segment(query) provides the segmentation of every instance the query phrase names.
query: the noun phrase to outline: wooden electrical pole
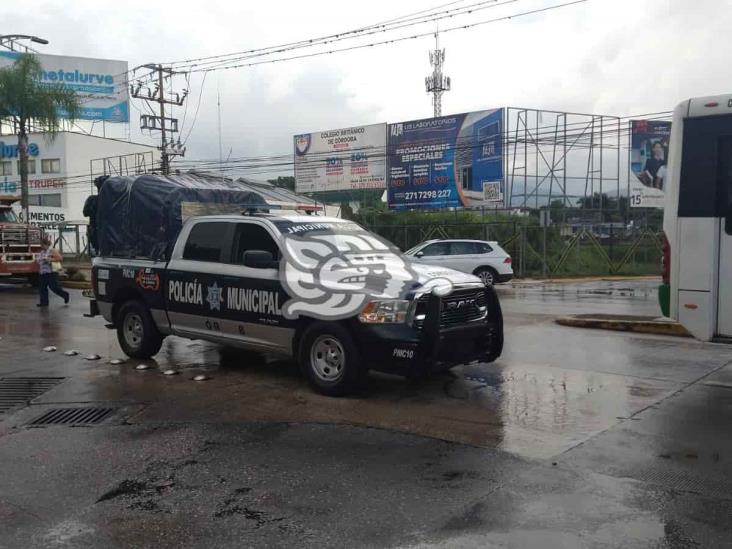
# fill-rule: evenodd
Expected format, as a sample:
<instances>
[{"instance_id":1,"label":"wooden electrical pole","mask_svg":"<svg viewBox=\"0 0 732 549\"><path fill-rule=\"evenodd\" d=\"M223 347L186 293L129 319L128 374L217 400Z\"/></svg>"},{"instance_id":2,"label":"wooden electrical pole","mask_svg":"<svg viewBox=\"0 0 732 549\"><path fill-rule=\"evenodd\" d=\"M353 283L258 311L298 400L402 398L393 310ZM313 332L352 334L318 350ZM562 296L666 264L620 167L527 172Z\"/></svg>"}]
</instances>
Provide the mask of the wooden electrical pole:
<instances>
[{"instance_id":1,"label":"wooden electrical pole","mask_svg":"<svg viewBox=\"0 0 732 549\"><path fill-rule=\"evenodd\" d=\"M165 106L170 105L182 106L187 96L188 90L184 89L182 94L176 93L167 98L165 92L165 80L178 73L159 64L147 64L137 68L144 68L152 70L150 77L157 72L157 78L149 81L157 81L153 91L147 86L143 92L143 83L139 81L135 84L130 84L130 93L133 98L140 99L149 103L159 103L159 116L144 114L140 115L140 126L141 130L160 131L161 135L161 144L159 148L161 152L161 172L166 175L170 173L170 158L176 156L184 156L185 148L178 138L177 143L173 135L179 131L177 118L166 117Z\"/></svg>"}]
</instances>

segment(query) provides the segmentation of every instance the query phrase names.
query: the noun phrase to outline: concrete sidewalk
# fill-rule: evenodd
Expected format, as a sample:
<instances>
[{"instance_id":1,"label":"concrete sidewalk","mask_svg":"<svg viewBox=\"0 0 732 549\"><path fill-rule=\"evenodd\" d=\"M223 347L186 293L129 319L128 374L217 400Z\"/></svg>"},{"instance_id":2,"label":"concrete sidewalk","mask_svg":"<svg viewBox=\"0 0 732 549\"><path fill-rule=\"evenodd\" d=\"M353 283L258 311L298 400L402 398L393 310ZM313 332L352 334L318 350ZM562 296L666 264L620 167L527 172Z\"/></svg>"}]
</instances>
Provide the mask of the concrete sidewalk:
<instances>
[{"instance_id":1,"label":"concrete sidewalk","mask_svg":"<svg viewBox=\"0 0 732 549\"><path fill-rule=\"evenodd\" d=\"M619 315L591 313L559 317L555 321L561 325L567 326L642 333L683 337L692 337L686 329L679 323L667 318L661 317L634 315Z\"/></svg>"}]
</instances>

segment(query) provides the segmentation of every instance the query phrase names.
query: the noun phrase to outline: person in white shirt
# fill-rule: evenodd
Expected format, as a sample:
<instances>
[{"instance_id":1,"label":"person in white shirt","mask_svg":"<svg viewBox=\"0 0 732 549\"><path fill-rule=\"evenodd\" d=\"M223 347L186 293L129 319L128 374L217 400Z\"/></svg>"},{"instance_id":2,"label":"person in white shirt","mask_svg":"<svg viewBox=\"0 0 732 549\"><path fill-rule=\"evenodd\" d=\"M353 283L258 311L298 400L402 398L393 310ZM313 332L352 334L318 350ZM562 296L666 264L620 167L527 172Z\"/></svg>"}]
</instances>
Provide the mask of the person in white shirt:
<instances>
[{"instance_id":1,"label":"person in white shirt","mask_svg":"<svg viewBox=\"0 0 732 549\"><path fill-rule=\"evenodd\" d=\"M58 296L64 299L64 303L68 304L70 297L69 293L62 289L59 283L58 274L54 271L52 263L56 262L60 263L62 259L60 252L51 247L52 242L49 237L44 236L41 243L42 250L39 254L37 260L39 264L39 285L40 303L37 304L38 307L47 307L49 303L49 289Z\"/></svg>"}]
</instances>

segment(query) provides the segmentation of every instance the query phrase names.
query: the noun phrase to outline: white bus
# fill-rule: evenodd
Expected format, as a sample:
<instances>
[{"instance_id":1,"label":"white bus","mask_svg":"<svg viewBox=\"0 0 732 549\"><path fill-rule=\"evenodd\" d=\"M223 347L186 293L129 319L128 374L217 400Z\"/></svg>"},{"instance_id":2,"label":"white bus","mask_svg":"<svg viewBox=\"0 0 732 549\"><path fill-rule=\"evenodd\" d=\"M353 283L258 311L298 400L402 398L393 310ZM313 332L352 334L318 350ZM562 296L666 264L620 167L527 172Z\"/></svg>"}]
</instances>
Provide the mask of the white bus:
<instances>
[{"instance_id":1,"label":"white bus","mask_svg":"<svg viewBox=\"0 0 732 549\"><path fill-rule=\"evenodd\" d=\"M670 284L670 314L698 339L732 342L732 94L720 96L696 98L685 101L676 107L673 118L665 188L664 229L670 248L669 280Z\"/></svg>"}]
</instances>

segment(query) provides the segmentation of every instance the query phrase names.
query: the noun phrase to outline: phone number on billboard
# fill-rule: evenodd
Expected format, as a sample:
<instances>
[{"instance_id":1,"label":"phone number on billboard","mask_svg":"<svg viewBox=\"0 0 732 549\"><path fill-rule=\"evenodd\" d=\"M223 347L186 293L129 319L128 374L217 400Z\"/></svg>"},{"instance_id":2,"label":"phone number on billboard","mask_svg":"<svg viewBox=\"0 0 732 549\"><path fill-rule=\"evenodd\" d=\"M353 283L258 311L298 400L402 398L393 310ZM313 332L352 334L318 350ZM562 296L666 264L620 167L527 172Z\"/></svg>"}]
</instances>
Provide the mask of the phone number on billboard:
<instances>
[{"instance_id":1,"label":"phone number on billboard","mask_svg":"<svg viewBox=\"0 0 732 549\"><path fill-rule=\"evenodd\" d=\"M405 192L404 195L405 200L425 199L429 199L446 198L450 197L451 192L450 188L446 190L418 191L414 192Z\"/></svg>"}]
</instances>

